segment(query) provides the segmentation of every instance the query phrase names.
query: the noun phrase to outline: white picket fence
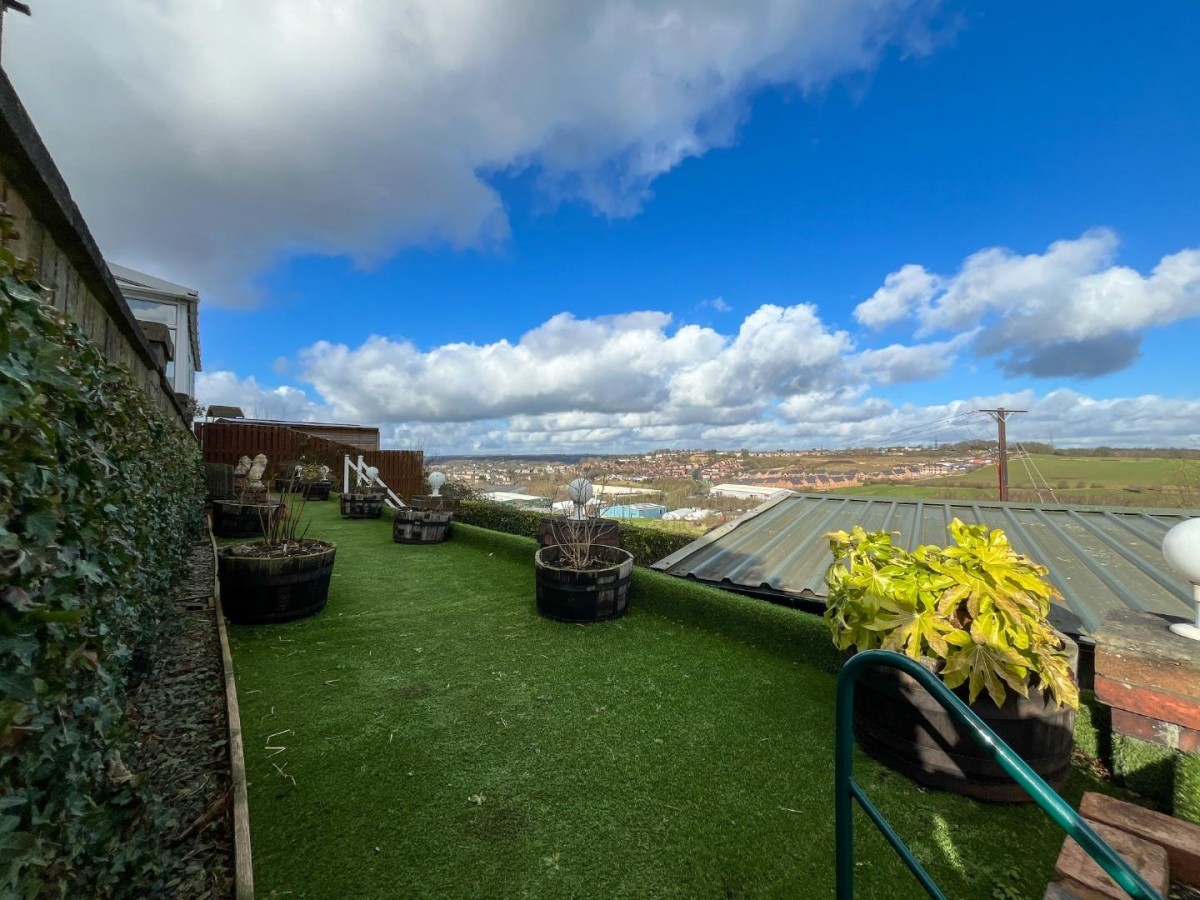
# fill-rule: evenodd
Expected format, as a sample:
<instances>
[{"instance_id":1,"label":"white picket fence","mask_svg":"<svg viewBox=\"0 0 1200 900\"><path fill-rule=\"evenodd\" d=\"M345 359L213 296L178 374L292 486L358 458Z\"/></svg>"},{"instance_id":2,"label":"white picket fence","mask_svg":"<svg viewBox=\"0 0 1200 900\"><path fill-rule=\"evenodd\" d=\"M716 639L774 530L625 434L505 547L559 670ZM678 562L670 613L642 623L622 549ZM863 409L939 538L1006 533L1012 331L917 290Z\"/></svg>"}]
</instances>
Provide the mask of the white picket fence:
<instances>
[{"instance_id":1,"label":"white picket fence","mask_svg":"<svg viewBox=\"0 0 1200 900\"><path fill-rule=\"evenodd\" d=\"M354 486L357 488L365 486L377 485L383 488L385 492L385 503L395 509L405 508L406 504L386 484L378 475L378 471L366 464L362 455L357 456L357 461L352 462L350 455L346 453L344 460L343 492L348 494L351 490L351 472L354 472Z\"/></svg>"}]
</instances>

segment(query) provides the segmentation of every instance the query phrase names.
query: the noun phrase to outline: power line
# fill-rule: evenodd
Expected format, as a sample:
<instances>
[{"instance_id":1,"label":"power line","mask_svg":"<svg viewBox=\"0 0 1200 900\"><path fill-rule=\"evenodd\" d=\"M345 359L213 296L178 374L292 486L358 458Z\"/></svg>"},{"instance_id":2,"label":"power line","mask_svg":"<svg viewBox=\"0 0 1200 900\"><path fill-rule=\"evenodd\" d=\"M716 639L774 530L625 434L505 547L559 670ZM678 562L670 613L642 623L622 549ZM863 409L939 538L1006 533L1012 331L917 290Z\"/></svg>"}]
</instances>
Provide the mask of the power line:
<instances>
[{"instance_id":1,"label":"power line","mask_svg":"<svg viewBox=\"0 0 1200 900\"><path fill-rule=\"evenodd\" d=\"M848 440L841 445L841 449L848 447L853 443L858 446L881 446L886 443L894 443L917 440L918 438L931 436L938 433L952 423L960 419L968 418L975 415L978 411L973 410L918 424L902 427L889 432L878 433Z\"/></svg>"}]
</instances>

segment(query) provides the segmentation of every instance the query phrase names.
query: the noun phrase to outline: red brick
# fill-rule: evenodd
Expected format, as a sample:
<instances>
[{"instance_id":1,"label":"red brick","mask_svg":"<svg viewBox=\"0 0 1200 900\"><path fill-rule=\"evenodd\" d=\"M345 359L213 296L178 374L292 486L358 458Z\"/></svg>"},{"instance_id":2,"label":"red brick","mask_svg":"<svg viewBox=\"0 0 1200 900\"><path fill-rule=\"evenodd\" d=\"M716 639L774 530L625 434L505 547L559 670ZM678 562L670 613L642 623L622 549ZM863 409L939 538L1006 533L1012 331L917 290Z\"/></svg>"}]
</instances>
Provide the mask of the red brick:
<instances>
[{"instance_id":1,"label":"red brick","mask_svg":"<svg viewBox=\"0 0 1200 900\"><path fill-rule=\"evenodd\" d=\"M1161 846L1107 825L1089 821L1089 825L1157 891L1166 898L1170 881L1167 851ZM1074 839L1067 837L1056 864L1056 871L1064 882L1065 887L1083 896L1094 896L1081 892L1090 891L1099 896L1125 900L1127 895L1082 848Z\"/></svg>"},{"instance_id":2,"label":"red brick","mask_svg":"<svg viewBox=\"0 0 1200 900\"><path fill-rule=\"evenodd\" d=\"M1157 844L1166 850L1173 880L1195 888L1200 888L1200 826L1098 793L1086 792L1082 799L1079 812L1084 817L1121 830Z\"/></svg>"},{"instance_id":3,"label":"red brick","mask_svg":"<svg viewBox=\"0 0 1200 900\"><path fill-rule=\"evenodd\" d=\"M1200 731L1173 724L1126 710L1113 708L1112 713L1112 727L1115 732L1157 743L1170 748L1192 753L1200 752Z\"/></svg>"},{"instance_id":4,"label":"red brick","mask_svg":"<svg viewBox=\"0 0 1200 900\"><path fill-rule=\"evenodd\" d=\"M1098 675L1128 684L1141 686L1184 697L1191 697L1200 703L1200 643L1170 633L1163 618L1152 614L1130 610L1119 610L1107 615L1096 635L1095 671Z\"/></svg>"},{"instance_id":5,"label":"red brick","mask_svg":"<svg viewBox=\"0 0 1200 900\"><path fill-rule=\"evenodd\" d=\"M1123 709L1193 729L1200 729L1200 703L1197 699L1116 681L1097 673L1095 679L1096 698L1117 709Z\"/></svg>"}]
</instances>

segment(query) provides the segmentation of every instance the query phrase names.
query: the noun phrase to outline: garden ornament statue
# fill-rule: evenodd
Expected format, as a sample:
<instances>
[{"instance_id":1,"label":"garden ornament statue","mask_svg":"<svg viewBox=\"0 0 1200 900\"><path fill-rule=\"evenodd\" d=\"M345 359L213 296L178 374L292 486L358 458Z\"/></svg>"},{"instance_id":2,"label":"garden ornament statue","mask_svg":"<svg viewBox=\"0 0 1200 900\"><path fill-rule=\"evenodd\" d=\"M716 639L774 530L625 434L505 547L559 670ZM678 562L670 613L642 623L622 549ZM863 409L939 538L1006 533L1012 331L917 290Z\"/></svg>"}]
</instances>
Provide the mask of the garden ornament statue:
<instances>
[{"instance_id":1,"label":"garden ornament statue","mask_svg":"<svg viewBox=\"0 0 1200 900\"><path fill-rule=\"evenodd\" d=\"M446 481L446 477L442 472L434 471L429 475L428 480L432 490L431 496L440 496L440 490Z\"/></svg>"},{"instance_id":2,"label":"garden ornament statue","mask_svg":"<svg viewBox=\"0 0 1200 900\"><path fill-rule=\"evenodd\" d=\"M326 465L321 465L319 471L320 471L321 481L328 481L329 479L330 468Z\"/></svg>"},{"instance_id":3,"label":"garden ornament statue","mask_svg":"<svg viewBox=\"0 0 1200 900\"><path fill-rule=\"evenodd\" d=\"M1164 557L1170 566L1185 577L1191 583L1194 601L1196 606L1194 623L1175 623L1170 626L1171 632L1190 639L1200 641L1200 518L1191 518L1176 525L1166 533L1162 542L1162 550Z\"/></svg>"},{"instance_id":4,"label":"garden ornament statue","mask_svg":"<svg viewBox=\"0 0 1200 900\"><path fill-rule=\"evenodd\" d=\"M252 464L251 460L249 456L243 455L240 459L234 471L235 476L246 476L250 469Z\"/></svg>"},{"instance_id":5,"label":"garden ornament statue","mask_svg":"<svg viewBox=\"0 0 1200 900\"><path fill-rule=\"evenodd\" d=\"M266 456L260 453L254 459L248 474L248 486L253 489L261 489L265 487L262 481L262 478L266 470L268 460Z\"/></svg>"},{"instance_id":6,"label":"garden ornament statue","mask_svg":"<svg viewBox=\"0 0 1200 900\"><path fill-rule=\"evenodd\" d=\"M593 496L593 487L587 479L582 477L577 477L569 483L567 490L568 497L574 506L569 518L576 520L586 520L588 516L586 506Z\"/></svg>"}]
</instances>

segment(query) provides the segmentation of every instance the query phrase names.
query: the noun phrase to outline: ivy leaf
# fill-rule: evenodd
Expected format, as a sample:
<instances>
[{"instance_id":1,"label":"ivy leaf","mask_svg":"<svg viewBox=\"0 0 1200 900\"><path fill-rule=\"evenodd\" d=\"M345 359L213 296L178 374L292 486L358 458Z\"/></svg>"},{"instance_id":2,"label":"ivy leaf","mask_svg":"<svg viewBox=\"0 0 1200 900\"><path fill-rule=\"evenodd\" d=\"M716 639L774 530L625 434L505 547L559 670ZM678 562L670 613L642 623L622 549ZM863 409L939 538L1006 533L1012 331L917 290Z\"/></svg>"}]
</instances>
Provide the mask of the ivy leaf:
<instances>
[{"instance_id":1,"label":"ivy leaf","mask_svg":"<svg viewBox=\"0 0 1200 900\"><path fill-rule=\"evenodd\" d=\"M34 541L47 544L52 543L57 531L59 517L53 509L44 507L25 515L22 519L24 534Z\"/></svg>"}]
</instances>

